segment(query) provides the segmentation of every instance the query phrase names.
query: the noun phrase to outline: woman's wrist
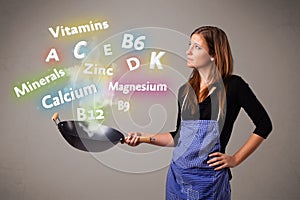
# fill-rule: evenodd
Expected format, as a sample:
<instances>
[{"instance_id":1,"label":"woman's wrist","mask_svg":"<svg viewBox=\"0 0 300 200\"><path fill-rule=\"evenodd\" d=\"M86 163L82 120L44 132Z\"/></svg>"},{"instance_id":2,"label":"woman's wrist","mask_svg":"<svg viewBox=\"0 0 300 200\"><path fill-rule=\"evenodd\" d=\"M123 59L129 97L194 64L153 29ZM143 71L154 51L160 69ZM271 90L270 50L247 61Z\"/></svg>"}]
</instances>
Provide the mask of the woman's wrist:
<instances>
[{"instance_id":1,"label":"woman's wrist","mask_svg":"<svg viewBox=\"0 0 300 200\"><path fill-rule=\"evenodd\" d=\"M152 134L141 132L135 132L136 136L141 137L143 138L138 140L142 143L150 143L154 144L154 143L156 139L154 136L156 135Z\"/></svg>"},{"instance_id":2,"label":"woman's wrist","mask_svg":"<svg viewBox=\"0 0 300 200\"><path fill-rule=\"evenodd\" d=\"M232 156L234 165L233 167L234 167L238 166L241 162L241 161L236 154Z\"/></svg>"}]
</instances>

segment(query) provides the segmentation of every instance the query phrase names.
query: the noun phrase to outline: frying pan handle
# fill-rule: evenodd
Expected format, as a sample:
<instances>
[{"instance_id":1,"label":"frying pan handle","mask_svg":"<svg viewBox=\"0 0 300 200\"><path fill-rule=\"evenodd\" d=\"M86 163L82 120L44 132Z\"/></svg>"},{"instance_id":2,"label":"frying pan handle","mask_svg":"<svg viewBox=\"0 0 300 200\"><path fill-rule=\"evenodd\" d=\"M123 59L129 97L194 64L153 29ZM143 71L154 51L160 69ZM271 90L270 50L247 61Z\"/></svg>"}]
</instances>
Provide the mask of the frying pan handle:
<instances>
[{"instance_id":1,"label":"frying pan handle","mask_svg":"<svg viewBox=\"0 0 300 200\"><path fill-rule=\"evenodd\" d=\"M59 117L59 113L54 113L52 117L52 119L55 123L57 126L60 121Z\"/></svg>"},{"instance_id":2,"label":"frying pan handle","mask_svg":"<svg viewBox=\"0 0 300 200\"><path fill-rule=\"evenodd\" d=\"M152 137L140 137L139 140L139 142L144 143L150 143L156 139Z\"/></svg>"},{"instance_id":3,"label":"frying pan handle","mask_svg":"<svg viewBox=\"0 0 300 200\"><path fill-rule=\"evenodd\" d=\"M156 140L154 139L156 138L150 137L139 137L139 140L137 140L141 143L150 143ZM120 141L123 145L124 143L124 138L121 138Z\"/></svg>"}]
</instances>

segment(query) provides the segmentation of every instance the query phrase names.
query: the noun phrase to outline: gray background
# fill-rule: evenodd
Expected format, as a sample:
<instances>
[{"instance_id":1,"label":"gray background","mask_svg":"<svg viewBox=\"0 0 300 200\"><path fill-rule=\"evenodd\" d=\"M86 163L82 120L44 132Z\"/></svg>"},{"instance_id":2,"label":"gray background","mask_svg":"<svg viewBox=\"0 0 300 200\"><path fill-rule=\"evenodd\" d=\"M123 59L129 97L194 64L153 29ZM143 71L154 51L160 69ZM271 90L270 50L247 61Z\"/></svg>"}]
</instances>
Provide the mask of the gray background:
<instances>
[{"instance_id":1,"label":"gray background","mask_svg":"<svg viewBox=\"0 0 300 200\"><path fill-rule=\"evenodd\" d=\"M102 33L101 37L105 38L112 34L132 28L148 26L163 27L176 30L188 35L197 27L203 25L216 25L223 29L228 35L234 58L234 73L242 76L249 84L263 104L270 115L274 127L270 136L254 154L239 166L233 169L232 192L232 199L253 200L282 199L300 199L299 155L299 109L298 105L299 91L299 24L299 1L232 1L207 1L160 1L156 0L148 1L44 1L30 0L26 1L2 0L0 4L0 70L1 111L0 152L0 199L24 199L28 200L43 199L163 199L167 168L148 173L137 174L125 173L110 169L88 154L74 150L63 140L50 120L50 114L36 109L38 99L17 100L11 95L13 82L24 80L32 74L38 74L48 68L42 60L51 46L59 48L65 53L76 40L52 40L47 29L50 25L66 24L77 19L106 18L111 24L110 31ZM227 151L232 155L245 141L254 128L246 114L242 110L237 121Z\"/></svg>"}]
</instances>

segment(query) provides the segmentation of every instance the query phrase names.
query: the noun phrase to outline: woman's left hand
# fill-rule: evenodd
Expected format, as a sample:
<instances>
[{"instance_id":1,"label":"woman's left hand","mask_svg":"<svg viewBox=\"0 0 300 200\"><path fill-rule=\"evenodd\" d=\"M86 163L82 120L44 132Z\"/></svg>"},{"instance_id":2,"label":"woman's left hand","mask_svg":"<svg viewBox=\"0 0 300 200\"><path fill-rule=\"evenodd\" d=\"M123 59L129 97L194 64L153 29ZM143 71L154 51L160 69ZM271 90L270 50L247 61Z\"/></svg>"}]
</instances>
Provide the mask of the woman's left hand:
<instances>
[{"instance_id":1,"label":"woman's left hand","mask_svg":"<svg viewBox=\"0 0 300 200\"><path fill-rule=\"evenodd\" d=\"M238 165L237 161L236 160L233 156L229 156L229 155L218 152L216 152L211 154L210 153L209 157L215 157L211 159L206 163L210 165L209 166L213 167L217 166L219 166L215 168L215 170L219 170L225 168L232 168Z\"/></svg>"}]
</instances>

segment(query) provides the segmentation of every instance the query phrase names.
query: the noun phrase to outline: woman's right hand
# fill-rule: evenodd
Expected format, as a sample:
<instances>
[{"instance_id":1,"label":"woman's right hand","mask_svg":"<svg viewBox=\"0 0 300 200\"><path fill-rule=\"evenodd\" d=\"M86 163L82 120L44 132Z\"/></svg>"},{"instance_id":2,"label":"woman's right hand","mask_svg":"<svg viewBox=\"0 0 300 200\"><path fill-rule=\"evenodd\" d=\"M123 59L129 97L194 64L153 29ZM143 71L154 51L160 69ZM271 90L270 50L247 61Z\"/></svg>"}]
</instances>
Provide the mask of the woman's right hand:
<instances>
[{"instance_id":1,"label":"woman's right hand","mask_svg":"<svg viewBox=\"0 0 300 200\"><path fill-rule=\"evenodd\" d=\"M130 146L136 146L140 144L139 139L142 134L138 132L130 132L125 138L125 143L129 145Z\"/></svg>"}]
</instances>

